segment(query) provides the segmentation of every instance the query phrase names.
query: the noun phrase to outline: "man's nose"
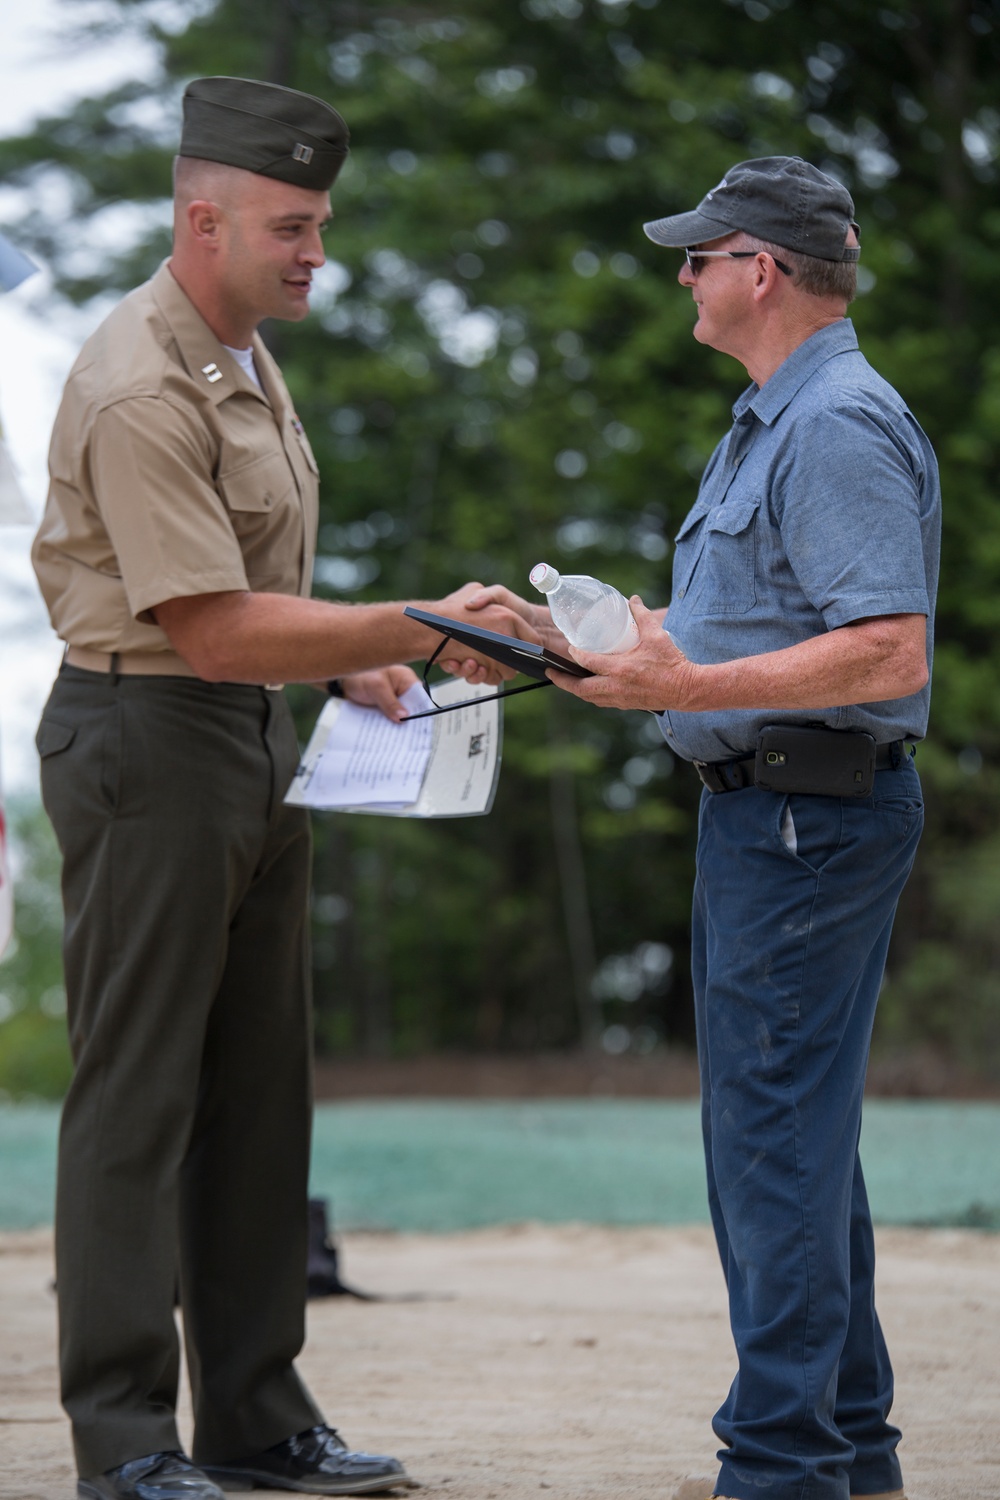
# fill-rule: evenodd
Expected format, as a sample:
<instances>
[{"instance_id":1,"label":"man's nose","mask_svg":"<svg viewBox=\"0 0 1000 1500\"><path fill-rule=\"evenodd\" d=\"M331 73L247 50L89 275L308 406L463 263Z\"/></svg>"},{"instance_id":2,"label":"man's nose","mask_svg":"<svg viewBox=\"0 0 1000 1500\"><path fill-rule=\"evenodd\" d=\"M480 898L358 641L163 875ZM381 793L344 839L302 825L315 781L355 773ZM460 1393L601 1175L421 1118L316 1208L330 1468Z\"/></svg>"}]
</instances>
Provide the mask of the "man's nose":
<instances>
[{"instance_id":1,"label":"man's nose","mask_svg":"<svg viewBox=\"0 0 1000 1500\"><path fill-rule=\"evenodd\" d=\"M692 269L685 258L682 263L678 272L677 280L683 286L693 286L695 282L696 278Z\"/></svg>"},{"instance_id":2,"label":"man's nose","mask_svg":"<svg viewBox=\"0 0 1000 1500\"><path fill-rule=\"evenodd\" d=\"M300 251L300 261L317 269L325 263L325 252L320 232L317 228L305 240Z\"/></svg>"}]
</instances>

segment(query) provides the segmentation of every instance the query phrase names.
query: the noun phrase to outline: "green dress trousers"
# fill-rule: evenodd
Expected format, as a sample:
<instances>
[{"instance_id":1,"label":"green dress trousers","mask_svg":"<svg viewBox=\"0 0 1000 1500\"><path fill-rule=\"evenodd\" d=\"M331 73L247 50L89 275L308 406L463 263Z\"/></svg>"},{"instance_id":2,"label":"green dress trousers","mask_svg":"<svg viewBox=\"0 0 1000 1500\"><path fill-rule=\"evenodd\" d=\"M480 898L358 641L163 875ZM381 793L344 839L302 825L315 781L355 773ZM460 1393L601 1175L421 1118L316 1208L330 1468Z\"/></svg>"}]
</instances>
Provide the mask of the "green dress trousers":
<instances>
[{"instance_id":1,"label":"green dress trousers","mask_svg":"<svg viewBox=\"0 0 1000 1500\"><path fill-rule=\"evenodd\" d=\"M292 1365L304 1339L308 1169L311 1116L308 915L310 838L307 814L282 805L299 757L291 716L280 692L176 677L104 675L63 666L38 728L43 797L63 855L64 941L68 1018L75 1073L62 1113L55 1230L63 1401L71 1420L79 1472L88 1477L143 1455L182 1447L174 1420L180 1361L173 1302L179 1285L195 1416L194 1461L244 1458L322 1420Z\"/></svg>"}]
</instances>

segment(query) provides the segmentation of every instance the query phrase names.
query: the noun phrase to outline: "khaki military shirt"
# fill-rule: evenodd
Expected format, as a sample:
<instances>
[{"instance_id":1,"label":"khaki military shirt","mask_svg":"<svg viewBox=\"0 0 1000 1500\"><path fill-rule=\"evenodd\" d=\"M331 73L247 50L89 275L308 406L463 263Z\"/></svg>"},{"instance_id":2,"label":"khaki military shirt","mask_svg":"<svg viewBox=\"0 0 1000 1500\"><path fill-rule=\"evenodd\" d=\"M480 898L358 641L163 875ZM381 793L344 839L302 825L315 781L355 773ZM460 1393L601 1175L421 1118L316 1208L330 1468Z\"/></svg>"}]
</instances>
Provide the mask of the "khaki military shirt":
<instances>
[{"instance_id":1,"label":"khaki military shirt","mask_svg":"<svg viewBox=\"0 0 1000 1500\"><path fill-rule=\"evenodd\" d=\"M119 653L169 651L169 642L149 611L166 600L222 590L309 595L318 515L318 470L276 364L256 335L253 348L263 394L220 343L164 265L150 281L127 296L87 341L70 374L55 423L50 452L51 491L33 549L33 562L56 634L74 646Z\"/></svg>"}]
</instances>

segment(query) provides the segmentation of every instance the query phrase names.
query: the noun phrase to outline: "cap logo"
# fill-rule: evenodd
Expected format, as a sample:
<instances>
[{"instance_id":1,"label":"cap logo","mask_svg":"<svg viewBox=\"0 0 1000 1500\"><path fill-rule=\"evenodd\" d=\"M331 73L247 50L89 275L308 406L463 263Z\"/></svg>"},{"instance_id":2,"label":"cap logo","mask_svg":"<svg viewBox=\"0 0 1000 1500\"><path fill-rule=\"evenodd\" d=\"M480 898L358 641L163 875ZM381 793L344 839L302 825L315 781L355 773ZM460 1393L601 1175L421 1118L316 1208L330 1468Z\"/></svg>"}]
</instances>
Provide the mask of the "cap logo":
<instances>
[{"instance_id":1,"label":"cap logo","mask_svg":"<svg viewBox=\"0 0 1000 1500\"><path fill-rule=\"evenodd\" d=\"M716 192L728 187L727 177L723 177L723 179L712 189L706 194L706 200L710 200Z\"/></svg>"},{"instance_id":2,"label":"cap logo","mask_svg":"<svg viewBox=\"0 0 1000 1500\"><path fill-rule=\"evenodd\" d=\"M204 374L209 383L214 383L223 378L223 373L219 368L216 363L212 362L203 367L201 372Z\"/></svg>"},{"instance_id":3,"label":"cap logo","mask_svg":"<svg viewBox=\"0 0 1000 1500\"><path fill-rule=\"evenodd\" d=\"M292 154L294 160L298 161L306 165L310 163L315 149L302 143L297 143Z\"/></svg>"}]
</instances>

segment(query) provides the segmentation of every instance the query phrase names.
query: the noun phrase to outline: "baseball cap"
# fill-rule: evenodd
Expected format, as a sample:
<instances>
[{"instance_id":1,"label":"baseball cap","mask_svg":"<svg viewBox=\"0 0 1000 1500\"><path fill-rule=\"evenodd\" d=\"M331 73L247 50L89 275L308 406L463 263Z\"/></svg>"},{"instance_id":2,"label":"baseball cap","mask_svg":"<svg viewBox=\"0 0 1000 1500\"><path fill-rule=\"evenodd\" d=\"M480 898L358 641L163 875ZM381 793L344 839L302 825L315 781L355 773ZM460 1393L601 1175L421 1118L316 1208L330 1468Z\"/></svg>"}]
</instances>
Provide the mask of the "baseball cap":
<instances>
[{"instance_id":1,"label":"baseball cap","mask_svg":"<svg viewBox=\"0 0 1000 1500\"><path fill-rule=\"evenodd\" d=\"M195 80L186 87L183 102L183 127L179 154L234 166L305 188L325 190L332 185L348 154L349 131L343 119L328 103L314 96L266 82L221 76Z\"/></svg>"},{"instance_id":2,"label":"baseball cap","mask_svg":"<svg viewBox=\"0 0 1000 1500\"><path fill-rule=\"evenodd\" d=\"M739 230L792 251L830 261L857 261L861 248L844 244L850 228L858 232L853 201L845 186L801 158L778 156L753 159L734 165L693 211L644 223L646 237L659 244L680 249L718 238Z\"/></svg>"}]
</instances>

